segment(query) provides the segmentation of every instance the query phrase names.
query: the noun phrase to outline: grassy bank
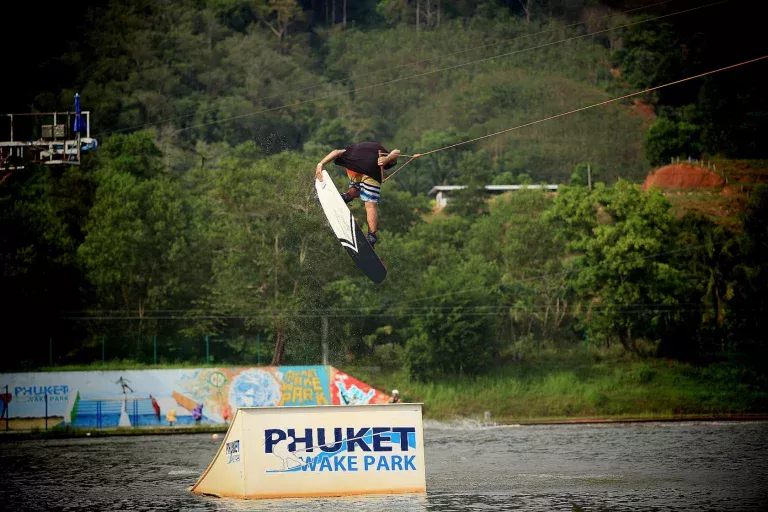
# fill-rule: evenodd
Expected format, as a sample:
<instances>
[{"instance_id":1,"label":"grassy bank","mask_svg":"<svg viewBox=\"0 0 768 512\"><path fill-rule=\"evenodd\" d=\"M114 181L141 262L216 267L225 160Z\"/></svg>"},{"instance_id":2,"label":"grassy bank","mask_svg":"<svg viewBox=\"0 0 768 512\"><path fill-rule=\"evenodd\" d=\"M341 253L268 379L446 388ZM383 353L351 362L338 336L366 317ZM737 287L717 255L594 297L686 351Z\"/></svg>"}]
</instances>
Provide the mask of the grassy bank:
<instances>
[{"instance_id":1,"label":"grassy bank","mask_svg":"<svg viewBox=\"0 0 768 512\"><path fill-rule=\"evenodd\" d=\"M430 382L411 381L403 370L372 371L371 367L337 366L343 371L385 392L397 387L406 401L423 402L426 419L447 420L459 418L482 419L485 411L491 412L493 422L546 422L581 419L632 419L717 418L768 414L768 374L734 363L718 363L702 366L666 359L640 359L624 356L581 352L536 355L521 362L507 364L479 377L445 378ZM52 371L89 370L163 369L206 366L202 365L144 365L129 361L113 361L105 364L45 368ZM228 366L225 362L214 366Z\"/></svg>"},{"instance_id":2,"label":"grassy bank","mask_svg":"<svg viewBox=\"0 0 768 512\"><path fill-rule=\"evenodd\" d=\"M403 371L374 373L350 368L344 370L380 389L399 389L405 400L423 402L425 406L425 417L440 420L459 418L482 418L485 411L489 411L496 422L517 422L587 418L636 418L721 417L768 413L768 379L765 374L735 364L723 363L701 366L661 359L632 360L625 358L605 358L581 354L542 356L528 361L507 365L487 375L474 378L452 378L423 383L411 380Z\"/></svg>"}]
</instances>

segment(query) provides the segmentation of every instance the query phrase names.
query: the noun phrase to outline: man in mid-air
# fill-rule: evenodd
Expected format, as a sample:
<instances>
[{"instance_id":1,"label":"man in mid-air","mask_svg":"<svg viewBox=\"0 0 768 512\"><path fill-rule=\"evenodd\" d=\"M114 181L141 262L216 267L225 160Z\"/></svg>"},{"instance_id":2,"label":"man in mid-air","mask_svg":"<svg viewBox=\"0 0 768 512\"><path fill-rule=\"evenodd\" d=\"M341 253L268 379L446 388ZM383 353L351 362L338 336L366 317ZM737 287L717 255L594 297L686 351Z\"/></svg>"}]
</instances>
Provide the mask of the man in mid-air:
<instances>
[{"instance_id":1,"label":"man in mid-air","mask_svg":"<svg viewBox=\"0 0 768 512\"><path fill-rule=\"evenodd\" d=\"M358 196L364 202L366 211L368 228L367 238L372 247L378 242L377 234L378 222L377 202L379 202L381 184L384 178L384 169L388 169L396 165L400 150L396 149L390 152L380 144L375 142L362 142L345 148L332 151L317 164L315 174L317 180L322 181L322 174L323 166L332 161L337 165L344 167L350 180L349 190L341 195L347 204Z\"/></svg>"}]
</instances>

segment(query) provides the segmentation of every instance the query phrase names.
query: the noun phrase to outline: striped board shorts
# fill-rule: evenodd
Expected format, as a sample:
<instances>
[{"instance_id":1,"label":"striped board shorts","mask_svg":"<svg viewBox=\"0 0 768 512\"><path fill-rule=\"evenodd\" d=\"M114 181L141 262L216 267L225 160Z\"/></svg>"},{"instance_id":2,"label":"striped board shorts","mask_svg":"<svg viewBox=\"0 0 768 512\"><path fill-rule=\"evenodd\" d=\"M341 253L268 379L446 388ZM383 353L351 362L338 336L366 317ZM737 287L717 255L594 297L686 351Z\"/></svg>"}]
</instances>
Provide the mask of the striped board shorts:
<instances>
[{"instance_id":1,"label":"striped board shorts","mask_svg":"<svg viewBox=\"0 0 768 512\"><path fill-rule=\"evenodd\" d=\"M378 203L380 198L380 182L369 176L347 169L347 174L350 180L349 186L360 191L360 197L363 202Z\"/></svg>"}]
</instances>

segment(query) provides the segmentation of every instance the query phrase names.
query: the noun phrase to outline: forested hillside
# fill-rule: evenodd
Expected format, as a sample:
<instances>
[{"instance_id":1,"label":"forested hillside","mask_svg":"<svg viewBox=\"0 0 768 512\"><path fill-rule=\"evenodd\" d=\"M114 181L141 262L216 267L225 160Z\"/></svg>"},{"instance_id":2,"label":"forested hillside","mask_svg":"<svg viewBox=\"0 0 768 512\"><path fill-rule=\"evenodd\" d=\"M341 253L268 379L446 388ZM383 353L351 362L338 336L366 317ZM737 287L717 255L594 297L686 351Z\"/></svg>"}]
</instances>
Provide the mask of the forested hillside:
<instances>
[{"instance_id":1,"label":"forested hillside","mask_svg":"<svg viewBox=\"0 0 768 512\"><path fill-rule=\"evenodd\" d=\"M379 254L390 270L387 280L377 287L360 274L330 234L313 194L313 166L332 149L371 139L407 154L425 152L759 56L760 45L738 45L726 37L718 49L709 42L719 24L735 23L736 9L675 1L646 5L629 2L406 0L359 1L225 0L158 2L134 0L104 2L84 13L67 49L42 66L56 66L62 79L19 94L30 111L68 110L75 92L80 92L100 146L79 168L32 167L0 183L2 269L5 369L100 360L104 338L108 358L151 361L156 339L160 362L202 361L208 337L214 361L238 364L319 362L321 324L328 321L333 359L405 367L415 379L479 373L544 349L563 350L582 345L690 359L761 353L768 283L768 188L751 184L748 203L730 228L693 215L673 215L666 197L638 186L652 168L675 157L766 158L766 98L754 77L764 62L439 152L415 161L383 186ZM475 185L542 182L562 185L557 194L524 190L488 200ZM427 191L439 184L470 184L444 211L436 212ZM329 166L340 189L346 185L340 168ZM757 37L740 21L747 39ZM362 206L351 207L361 221ZM587 165L594 186L587 188Z\"/></svg>"},{"instance_id":2,"label":"forested hillside","mask_svg":"<svg viewBox=\"0 0 768 512\"><path fill-rule=\"evenodd\" d=\"M469 17L445 14L439 25L434 17L418 32L407 20L391 26L384 19L372 26L314 26L311 32L299 32L303 12L267 2L262 13L249 2L219 2L202 11L192 2L177 2L171 6L151 4L111 9L94 24L93 36L86 45L94 53L80 60L80 90L98 116L99 131L107 134L128 127L155 126L159 144L189 149L197 144L234 146L252 140L264 155L292 149L315 155L357 140L377 139L408 152L430 149L443 142L454 142L606 99L608 91L627 86L612 76L612 46L619 43L619 30L600 33L601 41L583 35L627 24L630 18L608 10L584 11L584 17L593 14L599 21L575 25L559 19L528 22L504 8L487 5ZM536 181L566 181L575 162L590 161L607 169L610 177L641 178L647 170L642 155L642 118L627 107L608 106L599 112L591 112L470 148L471 155L458 150L440 158L440 162L420 162L401 180L405 189L418 193L482 168L497 172L526 173ZM293 20L279 38L267 26L283 16ZM193 163L174 156L171 165L181 171Z\"/></svg>"}]
</instances>

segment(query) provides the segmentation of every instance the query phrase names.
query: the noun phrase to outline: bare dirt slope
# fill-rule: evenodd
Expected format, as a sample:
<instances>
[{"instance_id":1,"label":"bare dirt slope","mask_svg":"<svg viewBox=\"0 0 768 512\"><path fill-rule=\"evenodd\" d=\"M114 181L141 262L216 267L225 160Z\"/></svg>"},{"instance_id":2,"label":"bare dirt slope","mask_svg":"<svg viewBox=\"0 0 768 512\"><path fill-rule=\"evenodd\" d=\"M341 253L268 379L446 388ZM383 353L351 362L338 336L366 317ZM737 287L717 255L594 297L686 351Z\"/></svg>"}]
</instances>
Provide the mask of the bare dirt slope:
<instances>
[{"instance_id":1,"label":"bare dirt slope","mask_svg":"<svg viewBox=\"0 0 768 512\"><path fill-rule=\"evenodd\" d=\"M667 165L651 172L643 184L643 189L647 190L653 187L657 187L663 189L681 189L722 188L725 184L724 178L720 175L704 167L687 163Z\"/></svg>"},{"instance_id":2,"label":"bare dirt slope","mask_svg":"<svg viewBox=\"0 0 768 512\"><path fill-rule=\"evenodd\" d=\"M650 172L643 185L643 190L658 189L669 199L674 214L681 216L688 212L698 212L721 224L737 228L740 224L739 217L747 201L749 193L757 183L768 183L768 162L743 160L719 160L706 164L685 162L665 166Z\"/></svg>"}]
</instances>

